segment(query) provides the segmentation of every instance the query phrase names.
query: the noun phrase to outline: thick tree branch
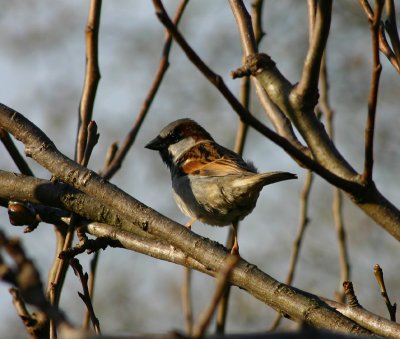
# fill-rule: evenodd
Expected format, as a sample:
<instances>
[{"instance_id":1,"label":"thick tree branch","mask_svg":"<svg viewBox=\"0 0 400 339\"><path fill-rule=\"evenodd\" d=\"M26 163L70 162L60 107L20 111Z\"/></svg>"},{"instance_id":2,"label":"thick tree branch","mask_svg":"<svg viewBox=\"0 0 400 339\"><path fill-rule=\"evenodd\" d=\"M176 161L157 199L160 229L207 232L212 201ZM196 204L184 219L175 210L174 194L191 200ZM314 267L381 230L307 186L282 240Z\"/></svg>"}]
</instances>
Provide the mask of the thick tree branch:
<instances>
[{"instance_id":1,"label":"thick tree branch","mask_svg":"<svg viewBox=\"0 0 400 339\"><path fill-rule=\"evenodd\" d=\"M25 144L26 153L47 169L57 178L73 186L113 209L131 221L131 227L139 229L171 244L215 272L220 270L228 253L225 249L214 242L204 239L141 203L88 169L83 167L61 154L44 133L18 113L4 106L0 106L0 126L8 131ZM273 308L287 315L293 319L302 320L316 327L327 328L343 332L366 334L365 330L351 322L325 306L318 297L300 291L277 281L242 259L232 273L230 282L250 293Z\"/></svg>"}]
</instances>

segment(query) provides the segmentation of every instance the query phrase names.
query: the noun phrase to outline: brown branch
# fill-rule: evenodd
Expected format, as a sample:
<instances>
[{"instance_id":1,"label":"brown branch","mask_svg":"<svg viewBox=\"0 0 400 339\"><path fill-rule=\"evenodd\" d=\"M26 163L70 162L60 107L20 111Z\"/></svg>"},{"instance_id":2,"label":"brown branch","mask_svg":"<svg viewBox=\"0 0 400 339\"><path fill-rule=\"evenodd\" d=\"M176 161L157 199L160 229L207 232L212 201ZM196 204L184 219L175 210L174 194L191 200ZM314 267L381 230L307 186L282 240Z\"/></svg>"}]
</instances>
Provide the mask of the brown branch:
<instances>
[{"instance_id":1,"label":"brown branch","mask_svg":"<svg viewBox=\"0 0 400 339\"><path fill-rule=\"evenodd\" d=\"M211 270L215 272L221 268L225 259L228 254L225 248L190 231L146 206L113 185L109 183L95 173L71 160L59 152L55 146L44 133L18 113L0 104L0 125L24 143L27 154L46 168L58 179L67 183L87 194L99 202L109 207L131 222L129 228L139 230L169 243ZM249 292L254 296L280 312L287 314L293 319L302 319L313 326L333 329L353 333L367 333L362 329L338 314L325 307L319 298L281 283L259 270L254 266L241 259L232 273L230 282L235 285Z\"/></svg>"},{"instance_id":2,"label":"brown branch","mask_svg":"<svg viewBox=\"0 0 400 339\"><path fill-rule=\"evenodd\" d=\"M212 317L215 311L218 306L220 301L223 296L231 274L233 270L237 264L239 260L239 256L234 256L230 255L227 258L221 269L216 276L216 285L214 293L211 299L209 304L200 316L198 323L193 332L193 338L202 338L205 332L208 327Z\"/></svg>"},{"instance_id":3,"label":"brown branch","mask_svg":"<svg viewBox=\"0 0 400 339\"><path fill-rule=\"evenodd\" d=\"M85 150L84 155L82 161L82 165L86 167L88 163L93 150L96 144L98 143L99 135L97 132L97 125L94 121L90 121L87 128L87 138Z\"/></svg>"},{"instance_id":4,"label":"brown branch","mask_svg":"<svg viewBox=\"0 0 400 339\"><path fill-rule=\"evenodd\" d=\"M301 79L295 89L296 94L300 97L296 100L302 100L308 103L310 101L315 101L314 107L318 99L318 90L319 74L322 60L329 33L331 19L332 5L332 0L318 0L315 16L315 23L313 24L310 44L304 63Z\"/></svg>"},{"instance_id":5,"label":"brown branch","mask_svg":"<svg viewBox=\"0 0 400 339\"><path fill-rule=\"evenodd\" d=\"M389 45L386 38L385 33L385 26L382 21L379 26L380 26L379 33L379 48L391 63L398 73L400 73L400 63L398 59L398 55L394 53L394 52ZM367 17L371 24L374 17L374 13L368 1L369 0L358 0ZM388 2L392 0L387 0L387 8L388 16L390 16L390 9L388 9L392 6ZM390 26L388 34L396 34L392 31ZM398 33L397 37L393 36L394 37L390 36L391 39L398 40ZM393 40L392 43L393 45Z\"/></svg>"},{"instance_id":6,"label":"brown branch","mask_svg":"<svg viewBox=\"0 0 400 339\"><path fill-rule=\"evenodd\" d=\"M375 334L387 338L399 338L400 329L400 325L394 322L368 311L361 307L354 307L328 299L322 298L328 305L336 310L342 314L370 331Z\"/></svg>"},{"instance_id":7,"label":"brown branch","mask_svg":"<svg viewBox=\"0 0 400 339\"><path fill-rule=\"evenodd\" d=\"M192 269L186 267L184 271L184 278L182 286L182 304L183 308L184 320L187 336L191 337L193 332L193 308L191 294L192 273Z\"/></svg>"},{"instance_id":8,"label":"brown branch","mask_svg":"<svg viewBox=\"0 0 400 339\"><path fill-rule=\"evenodd\" d=\"M374 140L375 120L380 76L382 68L379 57L379 28L384 1L385 0L375 0L375 10L373 19L371 24L372 40L372 54L373 58L372 75L370 90L368 100L368 113L365 131L365 150L364 169L362 177L366 184L371 185L373 178L373 158Z\"/></svg>"},{"instance_id":9,"label":"brown branch","mask_svg":"<svg viewBox=\"0 0 400 339\"><path fill-rule=\"evenodd\" d=\"M22 174L33 176L33 173L25 160L19 152L8 133L4 130L5 129L0 128L0 138L6 149Z\"/></svg>"},{"instance_id":10,"label":"brown branch","mask_svg":"<svg viewBox=\"0 0 400 339\"><path fill-rule=\"evenodd\" d=\"M298 262L301 246L304 236L306 228L309 222L308 211L309 201L309 197L311 190L313 180L313 176L312 172L308 171L306 178L304 182L303 189L300 195L300 212L299 223L297 231L292 247L291 256L289 262L289 267L287 275L285 281L286 284L290 285L293 283L295 271ZM272 331L276 329L279 325L282 318L282 314L278 314L272 324L270 330Z\"/></svg>"},{"instance_id":11,"label":"brown branch","mask_svg":"<svg viewBox=\"0 0 400 339\"><path fill-rule=\"evenodd\" d=\"M343 287L345 295L347 299L347 302L350 307L356 308L361 307L355 294L355 293L352 282L350 281L346 281L344 282L343 283Z\"/></svg>"},{"instance_id":12,"label":"brown branch","mask_svg":"<svg viewBox=\"0 0 400 339\"><path fill-rule=\"evenodd\" d=\"M396 12L394 2L393 0L386 0L385 3L386 10L387 14L387 19L385 22L385 28L388 34L392 44L398 67L400 64L400 41L397 27L396 16Z\"/></svg>"},{"instance_id":13,"label":"brown branch","mask_svg":"<svg viewBox=\"0 0 400 339\"><path fill-rule=\"evenodd\" d=\"M316 20L317 6L317 0L307 0L308 17L309 29L309 45L311 45L313 40L315 24Z\"/></svg>"},{"instance_id":14,"label":"brown branch","mask_svg":"<svg viewBox=\"0 0 400 339\"><path fill-rule=\"evenodd\" d=\"M230 5L238 26L241 37L245 57L252 55L258 50L258 45L255 43L261 39L262 28L256 26L261 25L260 19L261 14L254 11L261 11L262 5L256 3L253 6L253 11L252 16L257 18L252 26L251 18L241 0L231 0ZM306 148L300 143L294 133L291 123L286 117L270 99L266 92L259 82L254 76L251 79L255 88L258 99L268 117L279 135L285 138L295 147L301 152L309 156L310 155ZM241 114L237 111L243 122L244 120ZM249 115L248 107L244 106ZM238 108L231 104L236 111ZM232 77L236 74L232 71ZM225 96L229 102L229 97ZM258 33L256 35L253 31ZM245 72L245 74L250 75Z\"/></svg>"},{"instance_id":15,"label":"brown branch","mask_svg":"<svg viewBox=\"0 0 400 339\"><path fill-rule=\"evenodd\" d=\"M112 160L105 170L102 171L102 176L107 179L111 178L121 166L126 155L134 142L144 120L147 114L169 67L169 58L172 42L172 37L167 29L165 39L160 63L152 84L137 116L133 126L126 137L122 145L116 153ZM174 25L178 25L183 14L185 8L188 3L188 0L182 0L178 7L173 21Z\"/></svg>"},{"instance_id":16,"label":"brown branch","mask_svg":"<svg viewBox=\"0 0 400 339\"><path fill-rule=\"evenodd\" d=\"M83 273L83 269L78 259L75 258L70 261L70 264L74 271L75 275L79 277L83 290L83 294L79 292L77 293L85 304L88 312L89 312L96 335L101 335L100 323L98 319L95 314L90 295L88 287L88 273Z\"/></svg>"},{"instance_id":17,"label":"brown branch","mask_svg":"<svg viewBox=\"0 0 400 339\"><path fill-rule=\"evenodd\" d=\"M374 274L379 285L382 297L383 297L389 313L391 321L396 321L396 311L397 307L396 303L392 304L390 301L386 288L383 276L383 272L381 268L377 263L374 267Z\"/></svg>"},{"instance_id":18,"label":"brown branch","mask_svg":"<svg viewBox=\"0 0 400 339\"><path fill-rule=\"evenodd\" d=\"M88 285L89 295L92 300L93 300L94 290L94 286L95 278L97 270L97 266L100 253L100 251L96 251L98 252L95 252L93 257L90 263L90 272L88 280ZM83 329L88 330L89 330L90 315L88 310L86 310L85 315L82 326Z\"/></svg>"},{"instance_id":19,"label":"brown branch","mask_svg":"<svg viewBox=\"0 0 400 339\"><path fill-rule=\"evenodd\" d=\"M19 240L14 238L9 238L0 230L0 249L5 251L15 263L16 268L12 269L0 259L0 279L12 284L19 290L19 298L24 300L26 302L35 306L47 316L47 320L42 320L37 322L34 329L29 329L29 331L37 331L41 333L46 330L44 327L49 319L54 322L55 326L63 325L64 326L71 327L71 325L66 317L58 308L51 305L43 293L43 285L38 271L33 261L28 258ZM22 311L21 301L19 301L19 310Z\"/></svg>"},{"instance_id":20,"label":"brown branch","mask_svg":"<svg viewBox=\"0 0 400 339\"><path fill-rule=\"evenodd\" d=\"M340 286L336 294L339 301L344 301L344 293L342 287L342 283L350 279L350 268L349 257L346 240L346 234L343 220L342 197L342 193L336 186L333 190L332 210L338 242L339 248L340 278L339 282ZM326 57L326 53L325 52L322 62L320 76L320 94L319 107L326 120L327 131L330 138L334 141L334 129L333 122L334 112L329 101L329 86Z\"/></svg>"},{"instance_id":21,"label":"brown branch","mask_svg":"<svg viewBox=\"0 0 400 339\"><path fill-rule=\"evenodd\" d=\"M90 4L89 13L86 26L86 66L85 77L79 111L79 128L76 145L76 157L77 162L81 163L84 157L87 143L88 125L92 119L94 103L98 85L101 77L98 60L98 39L100 23L100 19L102 0L91 0Z\"/></svg>"}]
</instances>

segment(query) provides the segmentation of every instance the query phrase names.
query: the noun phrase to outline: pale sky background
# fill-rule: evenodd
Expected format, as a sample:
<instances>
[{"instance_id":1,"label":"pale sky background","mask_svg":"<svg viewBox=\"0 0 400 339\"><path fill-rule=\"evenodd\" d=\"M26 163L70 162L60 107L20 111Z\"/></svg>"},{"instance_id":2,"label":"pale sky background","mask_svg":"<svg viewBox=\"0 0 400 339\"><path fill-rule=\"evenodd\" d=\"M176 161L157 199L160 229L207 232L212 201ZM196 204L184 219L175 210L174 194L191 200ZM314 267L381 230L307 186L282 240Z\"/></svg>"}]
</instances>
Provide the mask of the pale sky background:
<instances>
[{"instance_id":1,"label":"pale sky background","mask_svg":"<svg viewBox=\"0 0 400 339\"><path fill-rule=\"evenodd\" d=\"M84 33L89 1L72 0L63 2L45 1L0 1L0 42L2 49L0 56L0 101L22 113L44 131L64 154L73 157L77 122L77 112L84 75L85 59ZM116 140L122 140L130 128L152 81L159 62L164 34L150 1L103 1L100 34L99 60L102 75L94 109L94 119L99 126L100 138L89 165L94 171L101 169L106 148ZM169 173L156 153L143 148L171 120L189 116L200 123L224 146L233 147L237 117L223 98L186 58L178 46L173 44L170 60L171 66L134 145L120 170L112 181L134 197L180 223L187 221L172 201ZM104 334L162 332L183 328L180 294L183 271L180 267L125 250L108 249L100 255L94 306ZM253 161L260 171L285 170L299 174L299 180L282 183L264 189L254 212L243 221L239 236L242 256L278 280L285 280L290 253L298 222L299 198L305 174L281 149L255 132L250 130L244 157ZM363 165L364 124L366 116L371 64L370 32L364 16L356 3L348 5L335 2L328 54L332 106L336 113L335 132L338 148L358 171ZM345 198L344 209L352 269L352 278L359 301L365 307L387 317L387 313L373 274L373 265L379 263L383 269L390 297L398 303L400 294L399 263L400 245ZM310 201L310 223L306 234L294 286L331 298L339 285L337 243L331 215L332 188L320 178L316 178ZM230 79L229 72L240 66L242 49L234 20L227 1L190 1L180 27L189 42L199 54L224 80L234 93L238 93L240 81ZM400 79L382 55L383 68L376 128L375 180L381 191L396 206L400 206L399 167L400 120L398 115ZM264 28L267 33L260 49L271 55L282 72L294 83L298 80L307 46L307 27L306 2L292 1L266 1L264 8ZM263 331L275 316L273 310L234 287L227 327L229 332ZM54 254L54 236L51 225L42 224L34 233L24 235L21 228L10 227L5 209L0 209L0 227L10 234L21 236L27 252L39 266L45 282ZM18 338L24 331L12 305L7 285L0 283L0 337ZM84 307L77 293L82 287L70 271L60 304L74 323L80 324ZM195 273L193 292L196 317L207 304L213 291L213 279ZM224 244L228 228L213 228L196 222L192 230ZM18 170L0 145L0 168L12 171ZM36 176L49 179L48 173L28 158ZM265 123L265 116L254 101L251 111ZM90 256L80 255L79 259L87 271ZM168 1L171 17L179 1Z\"/></svg>"}]
</instances>

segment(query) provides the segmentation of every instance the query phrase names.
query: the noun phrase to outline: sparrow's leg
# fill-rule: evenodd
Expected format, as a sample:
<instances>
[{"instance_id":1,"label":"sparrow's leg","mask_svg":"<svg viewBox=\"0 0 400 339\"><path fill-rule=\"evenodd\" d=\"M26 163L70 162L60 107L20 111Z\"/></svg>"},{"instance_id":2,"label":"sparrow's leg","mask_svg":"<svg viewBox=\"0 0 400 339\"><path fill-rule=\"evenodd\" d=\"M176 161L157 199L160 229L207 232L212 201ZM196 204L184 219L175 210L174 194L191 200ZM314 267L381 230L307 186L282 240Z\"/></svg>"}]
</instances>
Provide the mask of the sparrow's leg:
<instances>
[{"instance_id":1,"label":"sparrow's leg","mask_svg":"<svg viewBox=\"0 0 400 339\"><path fill-rule=\"evenodd\" d=\"M238 222L233 222L232 225L234 233L234 243L231 249L231 255L238 255L239 257L239 250L238 239L237 230L238 226Z\"/></svg>"}]
</instances>

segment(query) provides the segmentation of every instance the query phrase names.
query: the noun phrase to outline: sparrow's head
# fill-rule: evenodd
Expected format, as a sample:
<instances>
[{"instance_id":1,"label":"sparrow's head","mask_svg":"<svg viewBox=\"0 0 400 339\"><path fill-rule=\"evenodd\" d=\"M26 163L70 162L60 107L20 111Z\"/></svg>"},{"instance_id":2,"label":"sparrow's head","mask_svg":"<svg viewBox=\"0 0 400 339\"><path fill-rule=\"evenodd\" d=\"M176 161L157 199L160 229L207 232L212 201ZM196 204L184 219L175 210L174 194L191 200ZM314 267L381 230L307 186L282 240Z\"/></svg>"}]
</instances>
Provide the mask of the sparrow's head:
<instances>
[{"instance_id":1,"label":"sparrow's head","mask_svg":"<svg viewBox=\"0 0 400 339\"><path fill-rule=\"evenodd\" d=\"M164 161L170 169L172 165L177 164L177 161L181 156L198 142L205 140L209 140L213 141L213 139L207 131L193 120L187 118L173 121L161 130L158 136L148 143L145 147L149 149L159 151L163 161Z\"/></svg>"}]
</instances>

